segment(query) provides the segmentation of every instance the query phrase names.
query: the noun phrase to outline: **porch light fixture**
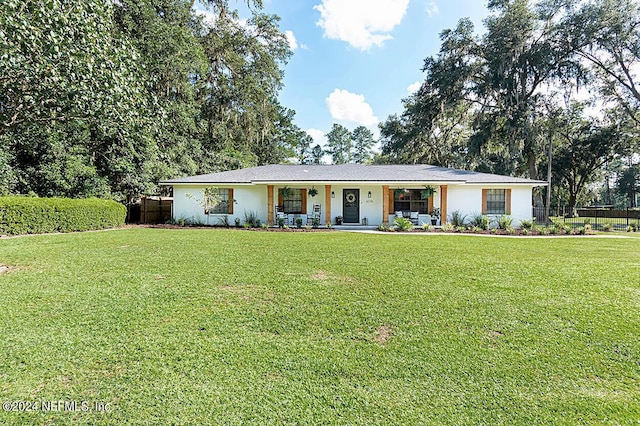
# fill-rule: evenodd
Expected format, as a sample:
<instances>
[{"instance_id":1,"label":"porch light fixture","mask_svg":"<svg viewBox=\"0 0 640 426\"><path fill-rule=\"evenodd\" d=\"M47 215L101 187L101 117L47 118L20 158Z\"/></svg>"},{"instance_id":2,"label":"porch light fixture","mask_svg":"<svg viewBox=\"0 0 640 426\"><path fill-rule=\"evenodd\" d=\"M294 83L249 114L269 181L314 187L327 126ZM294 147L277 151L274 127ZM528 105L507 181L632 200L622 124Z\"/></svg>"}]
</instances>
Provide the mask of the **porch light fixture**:
<instances>
[{"instance_id":1,"label":"porch light fixture","mask_svg":"<svg viewBox=\"0 0 640 426\"><path fill-rule=\"evenodd\" d=\"M331 198L335 198L335 193L333 190L331 193Z\"/></svg>"},{"instance_id":2,"label":"porch light fixture","mask_svg":"<svg viewBox=\"0 0 640 426\"><path fill-rule=\"evenodd\" d=\"M369 199L372 198L372 194L371 191L368 191L368 197Z\"/></svg>"}]
</instances>

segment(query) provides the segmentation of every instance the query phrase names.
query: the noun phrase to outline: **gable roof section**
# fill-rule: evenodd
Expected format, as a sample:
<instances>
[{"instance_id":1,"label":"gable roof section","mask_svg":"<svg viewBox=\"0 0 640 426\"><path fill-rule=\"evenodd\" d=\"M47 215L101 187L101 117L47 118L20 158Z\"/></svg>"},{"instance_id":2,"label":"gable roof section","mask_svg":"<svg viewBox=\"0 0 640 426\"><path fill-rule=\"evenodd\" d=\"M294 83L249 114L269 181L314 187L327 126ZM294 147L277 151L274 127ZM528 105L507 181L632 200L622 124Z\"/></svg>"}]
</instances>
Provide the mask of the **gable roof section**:
<instances>
[{"instance_id":1,"label":"gable roof section","mask_svg":"<svg viewBox=\"0 0 640 426\"><path fill-rule=\"evenodd\" d=\"M205 184L209 185L230 184L303 183L317 183L362 182L386 184L415 182L420 183L430 182L472 184L521 184L537 186L547 185L544 181L498 175L446 168L429 165L374 165L344 164L342 165L269 165L187 177L162 181L160 185L168 185Z\"/></svg>"}]
</instances>

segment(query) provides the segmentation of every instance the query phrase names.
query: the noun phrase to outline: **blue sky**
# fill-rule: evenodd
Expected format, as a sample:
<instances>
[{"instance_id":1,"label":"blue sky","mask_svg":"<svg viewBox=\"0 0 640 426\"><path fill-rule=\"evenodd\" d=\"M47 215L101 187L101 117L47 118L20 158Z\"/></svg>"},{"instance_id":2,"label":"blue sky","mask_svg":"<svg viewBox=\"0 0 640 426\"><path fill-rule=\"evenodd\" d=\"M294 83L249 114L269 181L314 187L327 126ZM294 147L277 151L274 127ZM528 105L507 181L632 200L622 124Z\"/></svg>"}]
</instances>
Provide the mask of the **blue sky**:
<instances>
[{"instance_id":1,"label":"blue sky","mask_svg":"<svg viewBox=\"0 0 640 426\"><path fill-rule=\"evenodd\" d=\"M296 111L296 124L307 131L319 144L324 142L322 135L330 130L332 123L339 123L352 130L359 125L365 125L378 135L377 125L391 114L402 112L401 100L409 94L408 87L423 80L421 68L426 57L437 53L440 44L439 35L442 30L454 27L460 18L469 17L474 22L477 31L482 31L482 20L487 16L486 1L478 0L264 0L264 12L281 16L280 30L287 33L294 53L285 69L284 87L279 97L283 105Z\"/></svg>"}]
</instances>

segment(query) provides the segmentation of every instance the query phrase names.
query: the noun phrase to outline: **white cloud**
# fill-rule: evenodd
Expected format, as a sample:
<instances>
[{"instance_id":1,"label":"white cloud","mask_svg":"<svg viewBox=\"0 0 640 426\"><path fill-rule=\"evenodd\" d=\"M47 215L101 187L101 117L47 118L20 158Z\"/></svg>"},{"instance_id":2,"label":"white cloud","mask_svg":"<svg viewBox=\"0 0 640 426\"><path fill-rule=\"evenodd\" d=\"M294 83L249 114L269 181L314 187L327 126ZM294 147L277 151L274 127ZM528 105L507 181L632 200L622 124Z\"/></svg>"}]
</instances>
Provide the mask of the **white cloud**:
<instances>
[{"instance_id":1,"label":"white cloud","mask_svg":"<svg viewBox=\"0 0 640 426\"><path fill-rule=\"evenodd\" d=\"M439 8L437 4L433 1L428 1L426 5L426 12L429 17L435 16L435 15L439 14Z\"/></svg>"},{"instance_id":2,"label":"white cloud","mask_svg":"<svg viewBox=\"0 0 640 426\"><path fill-rule=\"evenodd\" d=\"M298 44L296 38L294 34L291 30L286 30L284 34L288 42L291 49L291 50L295 50L298 48Z\"/></svg>"},{"instance_id":3,"label":"white cloud","mask_svg":"<svg viewBox=\"0 0 640 426\"><path fill-rule=\"evenodd\" d=\"M373 46L380 46L386 41L393 38L388 34L395 26L399 25L408 7L409 0L322 0L321 4L315 5L314 9L320 12L320 19L316 24L324 29L324 37L345 41L352 46L361 50L366 50Z\"/></svg>"},{"instance_id":4,"label":"white cloud","mask_svg":"<svg viewBox=\"0 0 640 426\"><path fill-rule=\"evenodd\" d=\"M413 95L421 86L422 83L419 81L417 81L411 84L407 87L407 91L409 95Z\"/></svg>"},{"instance_id":5,"label":"white cloud","mask_svg":"<svg viewBox=\"0 0 640 426\"><path fill-rule=\"evenodd\" d=\"M329 109L331 116L336 120L346 121L366 126L374 126L379 122L378 118L375 116L371 107L365 100L364 95L355 94L346 90L336 89L325 99L326 104Z\"/></svg>"},{"instance_id":6,"label":"white cloud","mask_svg":"<svg viewBox=\"0 0 640 426\"><path fill-rule=\"evenodd\" d=\"M313 145L314 147L317 143L318 144L322 147L326 146L327 140L327 139L324 131L312 128L306 130L306 133L310 135L313 139Z\"/></svg>"},{"instance_id":7,"label":"white cloud","mask_svg":"<svg viewBox=\"0 0 640 426\"><path fill-rule=\"evenodd\" d=\"M303 44L298 42L293 31L289 30L285 30L284 34L287 40L292 51L294 51L299 48L304 49L308 48L307 47L307 46Z\"/></svg>"}]
</instances>

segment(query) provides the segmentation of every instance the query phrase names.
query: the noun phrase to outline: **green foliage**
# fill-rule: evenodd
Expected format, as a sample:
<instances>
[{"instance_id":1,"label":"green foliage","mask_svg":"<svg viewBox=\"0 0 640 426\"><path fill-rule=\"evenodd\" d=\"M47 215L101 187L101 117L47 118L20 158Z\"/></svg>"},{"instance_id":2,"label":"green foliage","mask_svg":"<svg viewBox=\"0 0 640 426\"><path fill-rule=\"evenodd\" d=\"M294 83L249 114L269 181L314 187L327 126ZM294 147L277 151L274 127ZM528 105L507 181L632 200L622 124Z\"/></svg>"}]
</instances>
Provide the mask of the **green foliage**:
<instances>
[{"instance_id":1,"label":"green foliage","mask_svg":"<svg viewBox=\"0 0 640 426\"><path fill-rule=\"evenodd\" d=\"M371 235L352 233L278 233L217 230L134 229L0 240L1 263L16 267L0 275L3 294L0 364L15 367L3 369L3 399L24 401L39 384L47 383L41 397L82 400L83 395L112 404L110 412L47 412L46 417L51 424L270 424L464 424L523 425L584 424L586 419L607 419L614 424L635 424L638 417L637 355L640 344L637 298L620 296L640 290L639 238L493 239L455 236ZM0 411L0 424L34 424L41 414ZM181 394L199 402L199 410L187 409ZM385 325L390 333L385 342L376 330ZM157 395L167 395L159 411ZM335 379L348 371L349 380Z\"/></svg>"},{"instance_id":2,"label":"green foliage","mask_svg":"<svg viewBox=\"0 0 640 426\"><path fill-rule=\"evenodd\" d=\"M244 214L244 223L250 225L248 226L254 228L260 226L260 220L257 212L255 211L245 211Z\"/></svg>"},{"instance_id":3,"label":"green foliage","mask_svg":"<svg viewBox=\"0 0 640 426\"><path fill-rule=\"evenodd\" d=\"M568 204L570 213L574 214L577 201L589 183L593 182L598 173L606 163L612 160L629 147L631 140L626 134L620 131L620 124L615 122L609 123L600 122L595 119L587 119L583 117L585 105L574 103L560 114L556 122L558 136L556 141L552 164L554 172L568 192Z\"/></svg>"},{"instance_id":4,"label":"green foliage","mask_svg":"<svg viewBox=\"0 0 640 426\"><path fill-rule=\"evenodd\" d=\"M314 164L322 164L322 157L323 157L325 153L321 146L320 145L316 145L312 148L311 155L311 163Z\"/></svg>"},{"instance_id":5,"label":"green foliage","mask_svg":"<svg viewBox=\"0 0 640 426\"><path fill-rule=\"evenodd\" d=\"M507 215L501 215L497 220L497 226L498 228L503 230L507 230L511 227L513 220L513 218Z\"/></svg>"},{"instance_id":6,"label":"green foliage","mask_svg":"<svg viewBox=\"0 0 640 426\"><path fill-rule=\"evenodd\" d=\"M286 198L287 197L290 195L291 189L291 188L285 186L279 189L279 195Z\"/></svg>"},{"instance_id":7,"label":"green foliage","mask_svg":"<svg viewBox=\"0 0 640 426\"><path fill-rule=\"evenodd\" d=\"M313 139L308 133L301 129L296 129L293 139L292 144L295 146L296 156L299 164L313 164L313 154L311 146Z\"/></svg>"},{"instance_id":8,"label":"green foliage","mask_svg":"<svg viewBox=\"0 0 640 426\"><path fill-rule=\"evenodd\" d=\"M428 198L433 196L436 190L436 188L432 186L428 185L421 191L421 198L424 199L428 199Z\"/></svg>"},{"instance_id":9,"label":"green foliage","mask_svg":"<svg viewBox=\"0 0 640 426\"><path fill-rule=\"evenodd\" d=\"M453 226L457 228L466 226L466 215L462 214L462 212L458 210L456 210L451 213L450 220L450 222Z\"/></svg>"},{"instance_id":10,"label":"green foliage","mask_svg":"<svg viewBox=\"0 0 640 426\"><path fill-rule=\"evenodd\" d=\"M540 169L547 167L547 145L552 144L554 192L564 195L572 208L582 199L591 200L587 193L591 183L604 180L599 174L606 162L616 157L634 158L638 151L640 115L640 91L632 68L640 59L638 47L640 4L637 0L577 1L489 1L489 14L484 23L484 31L476 31L470 19L461 19L457 26L441 32L440 52L424 60L425 79L418 91L403 101L404 109L401 115L392 115L380 125L382 154L375 159L381 163L424 163L540 179ZM590 119L583 109L576 109L574 101L580 89L599 94L612 108L600 119ZM535 193L534 205L542 205L541 194ZM625 181L625 195L634 193ZM544 87L556 87L560 90L544 91Z\"/></svg>"},{"instance_id":11,"label":"green foliage","mask_svg":"<svg viewBox=\"0 0 640 426\"><path fill-rule=\"evenodd\" d=\"M413 225L411 221L409 219L405 218L396 218L394 221L394 225L395 225L398 231L408 231L412 229L413 229Z\"/></svg>"},{"instance_id":12,"label":"green foliage","mask_svg":"<svg viewBox=\"0 0 640 426\"><path fill-rule=\"evenodd\" d=\"M446 222L446 223L442 225L442 230L446 232L449 232L455 229L455 227L452 223L448 222Z\"/></svg>"},{"instance_id":13,"label":"green foliage","mask_svg":"<svg viewBox=\"0 0 640 426\"><path fill-rule=\"evenodd\" d=\"M533 229L534 225L533 221L529 220L522 220L520 224L520 225L522 229L531 230Z\"/></svg>"},{"instance_id":14,"label":"green foliage","mask_svg":"<svg viewBox=\"0 0 640 426\"><path fill-rule=\"evenodd\" d=\"M613 230L613 228L612 224L607 222L608 223L604 223L602 227L602 230L606 232L609 232Z\"/></svg>"},{"instance_id":15,"label":"green foliage","mask_svg":"<svg viewBox=\"0 0 640 426\"><path fill-rule=\"evenodd\" d=\"M351 151L353 142L351 132L345 127L334 122L330 131L326 135L327 139L327 143L325 151L326 153L331 155L333 164L345 164L351 162L352 153Z\"/></svg>"},{"instance_id":16,"label":"green foliage","mask_svg":"<svg viewBox=\"0 0 640 426\"><path fill-rule=\"evenodd\" d=\"M72 4L63 0L52 0L44 2L27 2L16 0L4 0L0 9L0 37L3 41L3 50L0 56L0 68L3 74L0 81L0 134L13 130L23 123L41 123L64 122L92 117L98 118L102 124L107 121L122 123L136 118L138 110L136 106L143 100L141 83L136 64L138 55L128 42L114 35L113 26L113 9L110 2L91 0Z\"/></svg>"},{"instance_id":17,"label":"green foliage","mask_svg":"<svg viewBox=\"0 0 640 426\"><path fill-rule=\"evenodd\" d=\"M561 35L573 49L577 57L584 61L590 68L591 76L595 78L593 82L603 100L620 104L619 110L624 113L636 124L640 123L640 93L634 73L630 71L640 58L640 51L636 43L640 36L640 29L636 23L640 14L640 3L635 0L607 0L591 2L567 2L567 12L559 24Z\"/></svg>"},{"instance_id":18,"label":"green foliage","mask_svg":"<svg viewBox=\"0 0 640 426\"><path fill-rule=\"evenodd\" d=\"M357 126L350 135L353 141L353 162L359 164L365 164L370 162L371 158L371 150L375 143L374 136L370 130L364 126Z\"/></svg>"},{"instance_id":19,"label":"green foliage","mask_svg":"<svg viewBox=\"0 0 640 426\"><path fill-rule=\"evenodd\" d=\"M469 226L476 227L482 230L488 230L489 228L490 223L490 219L488 216L476 213L477 214L472 215L472 217L469 222Z\"/></svg>"},{"instance_id":20,"label":"green foliage","mask_svg":"<svg viewBox=\"0 0 640 426\"><path fill-rule=\"evenodd\" d=\"M423 230L428 232L433 230L434 228L434 226L429 223L422 223L421 227L422 227Z\"/></svg>"},{"instance_id":21,"label":"green foliage","mask_svg":"<svg viewBox=\"0 0 640 426\"><path fill-rule=\"evenodd\" d=\"M34 2L7 0L0 9L0 38L4 42L0 62L0 194L34 192L41 196L65 196L74 198L96 196L129 201L141 194L158 193L156 182L164 179L278 162L295 155L295 149L309 137L293 123L295 112L280 105L277 99L283 77L282 68L291 54L286 38L279 30L277 17L261 13L261 1L251 1L245 25L229 1L219 0L205 2L216 20L213 26L191 8L192 2L169 0L161 3L139 0L69 2L65 0Z\"/></svg>"},{"instance_id":22,"label":"green foliage","mask_svg":"<svg viewBox=\"0 0 640 426\"><path fill-rule=\"evenodd\" d=\"M218 224L218 226L226 227L226 228L230 227L229 217L228 215L224 215L222 216L217 218Z\"/></svg>"},{"instance_id":23,"label":"green foliage","mask_svg":"<svg viewBox=\"0 0 640 426\"><path fill-rule=\"evenodd\" d=\"M635 164L624 169L619 175L616 183L618 192L627 198L627 205L631 207L639 207L636 205L637 195L640 191L640 164Z\"/></svg>"},{"instance_id":24,"label":"green foliage","mask_svg":"<svg viewBox=\"0 0 640 426\"><path fill-rule=\"evenodd\" d=\"M126 207L114 201L97 199L34 198L30 197L0 197L0 234L6 234L11 235L82 231L117 227L123 225L126 217Z\"/></svg>"},{"instance_id":25,"label":"green foliage","mask_svg":"<svg viewBox=\"0 0 640 426\"><path fill-rule=\"evenodd\" d=\"M295 220L295 224L298 229L302 228L303 223L303 219L301 217L297 217Z\"/></svg>"}]
</instances>

